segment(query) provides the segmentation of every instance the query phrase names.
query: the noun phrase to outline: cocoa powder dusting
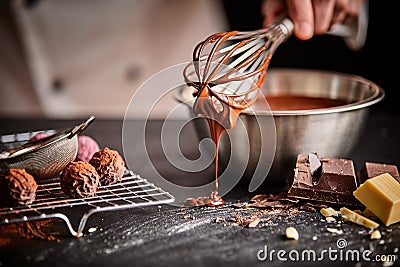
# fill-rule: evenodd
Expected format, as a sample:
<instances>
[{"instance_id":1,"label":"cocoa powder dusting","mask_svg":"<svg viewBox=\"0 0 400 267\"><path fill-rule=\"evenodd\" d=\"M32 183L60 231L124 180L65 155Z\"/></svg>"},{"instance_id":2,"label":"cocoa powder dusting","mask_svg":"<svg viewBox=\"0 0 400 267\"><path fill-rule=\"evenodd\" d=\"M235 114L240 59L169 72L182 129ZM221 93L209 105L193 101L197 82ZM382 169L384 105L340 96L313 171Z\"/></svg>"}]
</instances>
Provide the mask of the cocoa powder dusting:
<instances>
[{"instance_id":1,"label":"cocoa powder dusting","mask_svg":"<svg viewBox=\"0 0 400 267\"><path fill-rule=\"evenodd\" d=\"M55 236L55 233L46 234L42 229L51 226L52 223L51 220L47 220L43 221L29 221L25 223L21 223L17 228L19 233L21 237L28 239L32 239L34 238L43 240L60 242L61 240Z\"/></svg>"},{"instance_id":2,"label":"cocoa powder dusting","mask_svg":"<svg viewBox=\"0 0 400 267\"><path fill-rule=\"evenodd\" d=\"M61 240L56 236L60 233L53 232L49 232L53 227L53 220L43 220L39 221L29 221L20 223L12 224L0 225L0 246L4 246L10 243L14 240L16 236L26 239L38 239L42 240L51 241L61 242Z\"/></svg>"}]
</instances>

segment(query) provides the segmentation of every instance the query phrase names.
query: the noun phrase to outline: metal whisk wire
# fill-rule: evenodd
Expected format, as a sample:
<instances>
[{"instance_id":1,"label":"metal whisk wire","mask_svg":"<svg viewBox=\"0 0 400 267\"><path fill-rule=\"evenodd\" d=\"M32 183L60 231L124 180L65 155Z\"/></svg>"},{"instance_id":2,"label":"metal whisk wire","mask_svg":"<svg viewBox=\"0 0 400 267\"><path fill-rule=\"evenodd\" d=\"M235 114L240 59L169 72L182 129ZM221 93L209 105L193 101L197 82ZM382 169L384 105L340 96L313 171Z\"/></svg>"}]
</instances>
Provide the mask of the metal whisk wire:
<instances>
[{"instance_id":1,"label":"metal whisk wire","mask_svg":"<svg viewBox=\"0 0 400 267\"><path fill-rule=\"evenodd\" d=\"M272 56L276 48L291 35L293 25L291 21L287 19L279 23L274 24L267 28L254 31L242 32L238 31L224 32L214 34L210 36L196 46L193 53L193 61L187 65L184 71L185 82L190 86L197 88L195 94L200 92L206 88L210 90L215 97L220 101L238 108L251 105L255 101L258 89L263 83L267 67Z\"/></svg>"}]
</instances>

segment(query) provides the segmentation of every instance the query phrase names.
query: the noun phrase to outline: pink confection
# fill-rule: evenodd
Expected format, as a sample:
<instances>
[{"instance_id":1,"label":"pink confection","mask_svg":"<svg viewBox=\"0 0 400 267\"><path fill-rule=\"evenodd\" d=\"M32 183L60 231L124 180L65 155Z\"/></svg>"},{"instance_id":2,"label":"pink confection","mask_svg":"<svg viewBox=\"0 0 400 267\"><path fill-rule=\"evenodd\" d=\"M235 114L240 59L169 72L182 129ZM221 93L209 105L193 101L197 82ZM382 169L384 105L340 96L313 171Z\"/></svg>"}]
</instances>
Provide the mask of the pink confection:
<instances>
[{"instance_id":1,"label":"pink confection","mask_svg":"<svg viewBox=\"0 0 400 267\"><path fill-rule=\"evenodd\" d=\"M82 136L78 136L78 150L76 160L79 161L89 162L89 161L92 157L94 153L100 150L98 143L93 139L89 136L81 135Z\"/></svg>"},{"instance_id":2,"label":"pink confection","mask_svg":"<svg viewBox=\"0 0 400 267\"><path fill-rule=\"evenodd\" d=\"M50 136L50 134L46 132L42 132L38 133L32 137L29 141L29 142L33 142L38 140L43 139L49 136Z\"/></svg>"}]
</instances>

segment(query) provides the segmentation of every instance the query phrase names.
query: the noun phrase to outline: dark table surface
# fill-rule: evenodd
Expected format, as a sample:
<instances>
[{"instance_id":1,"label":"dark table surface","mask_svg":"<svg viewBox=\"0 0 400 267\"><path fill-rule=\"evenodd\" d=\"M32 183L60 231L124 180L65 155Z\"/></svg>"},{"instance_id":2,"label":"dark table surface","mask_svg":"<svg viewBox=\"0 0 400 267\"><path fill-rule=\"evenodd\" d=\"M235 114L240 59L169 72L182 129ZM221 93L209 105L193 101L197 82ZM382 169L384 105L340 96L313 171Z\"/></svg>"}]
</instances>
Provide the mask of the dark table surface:
<instances>
[{"instance_id":1,"label":"dark table surface","mask_svg":"<svg viewBox=\"0 0 400 267\"><path fill-rule=\"evenodd\" d=\"M0 266L20 266L37 264L43 266L116 266L240 266L319 265L322 261L290 260L289 255L295 256L303 252L315 251L323 260L325 265L372 266L385 266L384 262L374 261L376 255L399 255L400 239L400 223L386 227L382 224L378 227L383 237L379 240L371 240L368 229L354 224L337 221L328 223L318 211L302 210L296 207L290 210L274 209L243 209L233 204L245 202L255 195L278 190L265 185L250 194L247 190L247 184L244 182L239 184L224 197L226 203L221 207L192 207L184 208L174 205L153 206L98 213L90 217L85 228L83 237L77 238L70 235L63 224L56 221L50 225L51 231L57 232L58 242L38 239L25 239L15 232L4 230L0 233ZM400 152L399 132L400 128L400 113L392 111L372 110L361 138L351 155L357 170L366 161L389 163L399 166ZM97 120L84 133L91 136L103 147L107 146L137 159L138 164L129 168L144 177L151 174L149 167L139 163L144 156L140 151L123 151L122 140L122 120ZM0 135L46 129L68 128L80 122L80 120L8 119L0 119ZM179 177L183 175L163 162L163 158L156 145L150 146L151 154L161 172L173 176ZM181 135L181 143L188 154L198 149L193 139L193 130L189 129ZM261 222L254 228L244 227L231 220L240 216L250 217L256 214L261 218ZM300 237L297 241L285 239L285 228L292 225L298 230ZM372 252L369 256L373 261L358 260L344 254L351 251L360 255L367 250ZM149 132L160 127L162 121L154 120L147 123ZM271 256L264 261L258 260L257 253L265 248ZM157 143L158 134L149 134L148 144ZM197 175L212 175L212 167ZM341 229L342 233L330 233L327 228ZM338 249L338 241L346 242L346 248ZM216 218L223 218L227 221L216 222ZM279 260L278 255L285 257L287 261ZM332 249L331 255L321 253ZM392 266L400 265L399 259ZM137 135L142 135L138 126ZM140 125L142 121L135 122Z\"/></svg>"}]
</instances>

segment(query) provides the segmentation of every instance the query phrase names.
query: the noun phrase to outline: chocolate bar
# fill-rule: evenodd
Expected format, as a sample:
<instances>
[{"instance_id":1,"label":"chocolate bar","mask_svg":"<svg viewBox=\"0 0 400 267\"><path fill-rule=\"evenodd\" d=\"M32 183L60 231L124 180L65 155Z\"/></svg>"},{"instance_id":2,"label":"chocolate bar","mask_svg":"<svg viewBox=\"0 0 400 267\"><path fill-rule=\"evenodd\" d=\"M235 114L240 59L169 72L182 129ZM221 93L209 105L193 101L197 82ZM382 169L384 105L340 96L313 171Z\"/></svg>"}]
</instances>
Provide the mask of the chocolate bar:
<instances>
[{"instance_id":1,"label":"chocolate bar","mask_svg":"<svg viewBox=\"0 0 400 267\"><path fill-rule=\"evenodd\" d=\"M396 165L385 164L372 162L365 162L365 163L358 175L360 185L361 184L365 182L365 181L369 179L385 173L388 173L400 183L400 176Z\"/></svg>"},{"instance_id":2,"label":"chocolate bar","mask_svg":"<svg viewBox=\"0 0 400 267\"><path fill-rule=\"evenodd\" d=\"M298 154L293 182L288 192L288 197L331 203L343 205L357 206L361 206L361 203L354 197L353 192L358 188L358 180L356 176L353 161L348 159L336 158L325 158L319 159L321 166L318 167L318 163L315 162L316 154Z\"/></svg>"}]
</instances>

